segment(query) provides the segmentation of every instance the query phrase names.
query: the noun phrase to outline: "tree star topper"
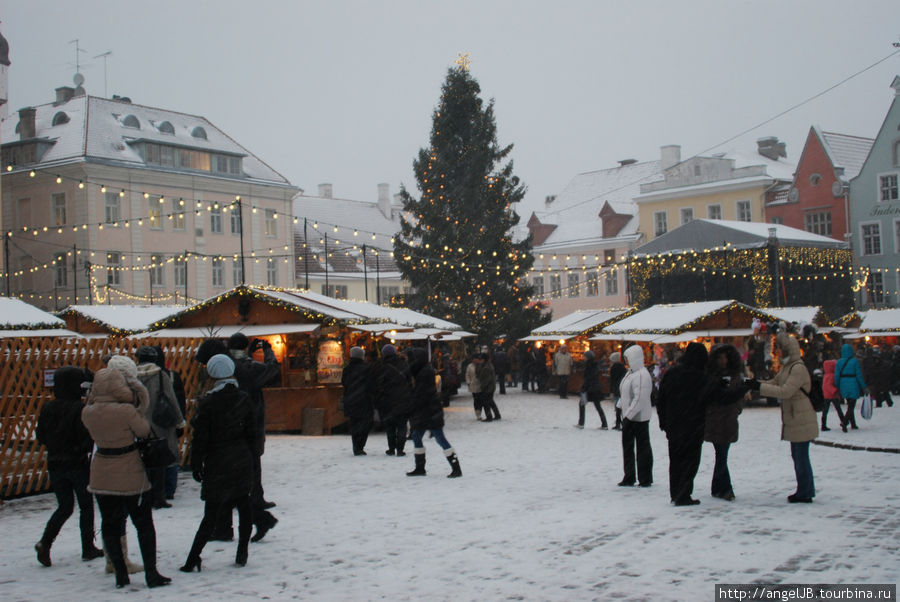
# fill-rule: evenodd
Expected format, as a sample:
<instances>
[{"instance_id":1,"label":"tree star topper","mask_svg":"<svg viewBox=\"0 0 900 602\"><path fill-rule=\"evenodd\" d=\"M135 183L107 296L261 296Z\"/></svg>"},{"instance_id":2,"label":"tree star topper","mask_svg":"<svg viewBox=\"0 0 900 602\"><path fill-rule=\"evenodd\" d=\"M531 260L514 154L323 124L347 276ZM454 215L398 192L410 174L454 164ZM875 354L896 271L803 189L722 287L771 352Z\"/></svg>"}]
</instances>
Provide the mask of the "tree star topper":
<instances>
[{"instance_id":1,"label":"tree star topper","mask_svg":"<svg viewBox=\"0 0 900 602\"><path fill-rule=\"evenodd\" d=\"M464 53L458 53L458 57L455 62L462 70L468 72L471 64L470 53L466 52Z\"/></svg>"}]
</instances>

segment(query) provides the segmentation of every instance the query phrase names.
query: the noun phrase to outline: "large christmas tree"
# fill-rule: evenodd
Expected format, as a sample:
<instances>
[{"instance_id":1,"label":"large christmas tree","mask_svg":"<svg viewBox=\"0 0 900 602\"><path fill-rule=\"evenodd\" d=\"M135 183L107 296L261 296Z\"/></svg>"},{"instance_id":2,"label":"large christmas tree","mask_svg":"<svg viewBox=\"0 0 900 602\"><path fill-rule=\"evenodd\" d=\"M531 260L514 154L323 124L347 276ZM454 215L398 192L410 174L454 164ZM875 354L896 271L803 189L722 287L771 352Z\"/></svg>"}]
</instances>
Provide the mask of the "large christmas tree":
<instances>
[{"instance_id":1,"label":"large christmas tree","mask_svg":"<svg viewBox=\"0 0 900 602\"><path fill-rule=\"evenodd\" d=\"M420 197L415 199L404 187L401 191L406 216L394 246L394 256L403 276L413 287L406 301L410 307L457 323L488 341L499 335L517 338L529 332L541 322L540 308L528 304L532 292L524 277L533 264L530 239L513 242L512 231L519 218L510 205L523 199L526 188L513 173L512 160L503 164L513 146L500 147L497 141L492 99L485 107L480 97L480 86L469 73L467 60L459 60L454 68L449 69L438 106L434 113L429 148L421 149L413 165Z\"/></svg>"}]
</instances>

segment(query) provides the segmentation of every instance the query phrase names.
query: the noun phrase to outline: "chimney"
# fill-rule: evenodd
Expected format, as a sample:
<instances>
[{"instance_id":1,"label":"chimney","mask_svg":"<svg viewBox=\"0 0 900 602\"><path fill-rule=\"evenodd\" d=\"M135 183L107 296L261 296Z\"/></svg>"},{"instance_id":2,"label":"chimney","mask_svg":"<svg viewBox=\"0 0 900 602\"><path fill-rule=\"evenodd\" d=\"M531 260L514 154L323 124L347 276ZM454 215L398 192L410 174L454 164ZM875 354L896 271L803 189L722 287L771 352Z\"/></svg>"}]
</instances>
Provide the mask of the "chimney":
<instances>
[{"instance_id":1,"label":"chimney","mask_svg":"<svg viewBox=\"0 0 900 602\"><path fill-rule=\"evenodd\" d=\"M678 164L681 160L680 155L681 150L680 145L667 145L661 147L661 162L660 169L663 171Z\"/></svg>"},{"instance_id":2,"label":"chimney","mask_svg":"<svg viewBox=\"0 0 900 602\"><path fill-rule=\"evenodd\" d=\"M55 89L56 95L56 100L54 104L56 106L63 104L67 102L72 99L75 95L75 89L71 87L67 86L63 86Z\"/></svg>"},{"instance_id":3,"label":"chimney","mask_svg":"<svg viewBox=\"0 0 900 602\"><path fill-rule=\"evenodd\" d=\"M36 109L29 107L19 109L19 131L20 139L24 140L36 137L36 128L35 121Z\"/></svg>"},{"instance_id":4,"label":"chimney","mask_svg":"<svg viewBox=\"0 0 900 602\"><path fill-rule=\"evenodd\" d=\"M318 196L322 198L333 198L333 188L332 184L328 183L324 183L318 185Z\"/></svg>"},{"instance_id":5,"label":"chimney","mask_svg":"<svg viewBox=\"0 0 900 602\"><path fill-rule=\"evenodd\" d=\"M551 204L556 200L557 196L558 195L549 195L545 196L545 207L550 207Z\"/></svg>"},{"instance_id":6,"label":"chimney","mask_svg":"<svg viewBox=\"0 0 900 602\"><path fill-rule=\"evenodd\" d=\"M786 150L786 146L784 142L779 142L777 137L765 137L757 140L758 150L759 154L771 160L777 161L779 157L783 158L787 158Z\"/></svg>"},{"instance_id":7,"label":"chimney","mask_svg":"<svg viewBox=\"0 0 900 602\"><path fill-rule=\"evenodd\" d=\"M378 195L378 206L383 215L388 219L392 219L392 202L389 189L391 187L386 183L381 183L377 185Z\"/></svg>"}]
</instances>

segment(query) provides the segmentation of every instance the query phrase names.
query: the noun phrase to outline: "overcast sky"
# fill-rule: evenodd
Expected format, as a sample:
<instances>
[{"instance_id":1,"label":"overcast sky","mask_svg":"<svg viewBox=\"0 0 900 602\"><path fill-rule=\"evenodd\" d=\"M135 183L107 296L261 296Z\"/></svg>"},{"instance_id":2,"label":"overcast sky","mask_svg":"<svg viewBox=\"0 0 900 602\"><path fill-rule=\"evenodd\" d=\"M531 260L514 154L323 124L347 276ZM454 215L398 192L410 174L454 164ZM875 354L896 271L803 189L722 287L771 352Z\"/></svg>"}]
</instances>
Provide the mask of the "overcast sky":
<instances>
[{"instance_id":1,"label":"overcast sky","mask_svg":"<svg viewBox=\"0 0 900 602\"><path fill-rule=\"evenodd\" d=\"M617 1L429 0L313 1L159 0L144 2L101 0L4 2L0 28L10 44L9 111L53 101L55 87L72 84L77 37L87 93L98 96L120 94L142 104L204 116L310 195L320 183L333 183L335 197L375 201L378 183L415 188L411 162L429 137L431 119L447 70L461 52L469 52L484 98L494 98L500 144L514 144L515 172L528 187L528 206L558 192L578 173L614 167L620 159L655 160L662 145L681 144L683 158L706 150L820 92L898 51L892 44L900 41L900 3L896 0ZM750 147L758 137L773 135L787 142L788 160L797 161L810 125L845 134L875 137L894 95L889 85L900 69L899 53L832 91L739 139ZM108 51L106 75L99 55Z\"/></svg>"}]
</instances>

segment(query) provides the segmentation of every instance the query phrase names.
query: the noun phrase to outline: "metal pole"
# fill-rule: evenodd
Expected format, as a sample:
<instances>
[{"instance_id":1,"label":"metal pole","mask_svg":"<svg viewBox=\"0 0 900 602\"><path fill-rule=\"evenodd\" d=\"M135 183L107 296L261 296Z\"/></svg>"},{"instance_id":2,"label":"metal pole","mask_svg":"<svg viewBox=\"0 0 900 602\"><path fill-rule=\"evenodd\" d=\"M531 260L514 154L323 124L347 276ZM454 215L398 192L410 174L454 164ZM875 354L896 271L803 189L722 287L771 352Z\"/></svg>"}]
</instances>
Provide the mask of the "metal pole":
<instances>
[{"instance_id":1,"label":"metal pole","mask_svg":"<svg viewBox=\"0 0 900 602\"><path fill-rule=\"evenodd\" d=\"M10 298L10 273L9 250L9 239L11 236L11 231L7 231L4 236L4 264L5 280L6 296Z\"/></svg>"},{"instance_id":2,"label":"metal pole","mask_svg":"<svg viewBox=\"0 0 900 602\"><path fill-rule=\"evenodd\" d=\"M245 264L244 237L242 206L242 201L238 197L237 201L239 217L240 237L241 265L242 269L241 276L241 285L244 285L246 281Z\"/></svg>"},{"instance_id":3,"label":"metal pole","mask_svg":"<svg viewBox=\"0 0 900 602\"><path fill-rule=\"evenodd\" d=\"M328 296L329 290L328 265L328 251L327 234L324 234L324 244L325 260L324 264L325 268L325 290L326 296Z\"/></svg>"},{"instance_id":4,"label":"metal pole","mask_svg":"<svg viewBox=\"0 0 900 602\"><path fill-rule=\"evenodd\" d=\"M77 245L73 245L73 282L74 300L74 304L78 305L78 300L77 269L78 269L77 262Z\"/></svg>"},{"instance_id":5,"label":"metal pole","mask_svg":"<svg viewBox=\"0 0 900 602\"><path fill-rule=\"evenodd\" d=\"M376 303L380 306L382 302L381 298L380 277L380 267L379 254L377 249L375 253L376 277Z\"/></svg>"},{"instance_id":6,"label":"metal pole","mask_svg":"<svg viewBox=\"0 0 900 602\"><path fill-rule=\"evenodd\" d=\"M305 278L305 288L308 292L309 288L309 267L308 263L309 257L309 247L307 231L307 218L304 218L304 256Z\"/></svg>"},{"instance_id":7,"label":"metal pole","mask_svg":"<svg viewBox=\"0 0 900 602\"><path fill-rule=\"evenodd\" d=\"M188 265L187 260L189 251L185 250L183 263L184 267L184 304L188 306ZM243 277L243 264L242 266L242 279Z\"/></svg>"},{"instance_id":8,"label":"metal pole","mask_svg":"<svg viewBox=\"0 0 900 602\"><path fill-rule=\"evenodd\" d=\"M366 246L365 243L362 247L362 255L364 270L364 279L365 297L366 302L369 300L368 291L367 273L366 254Z\"/></svg>"}]
</instances>

